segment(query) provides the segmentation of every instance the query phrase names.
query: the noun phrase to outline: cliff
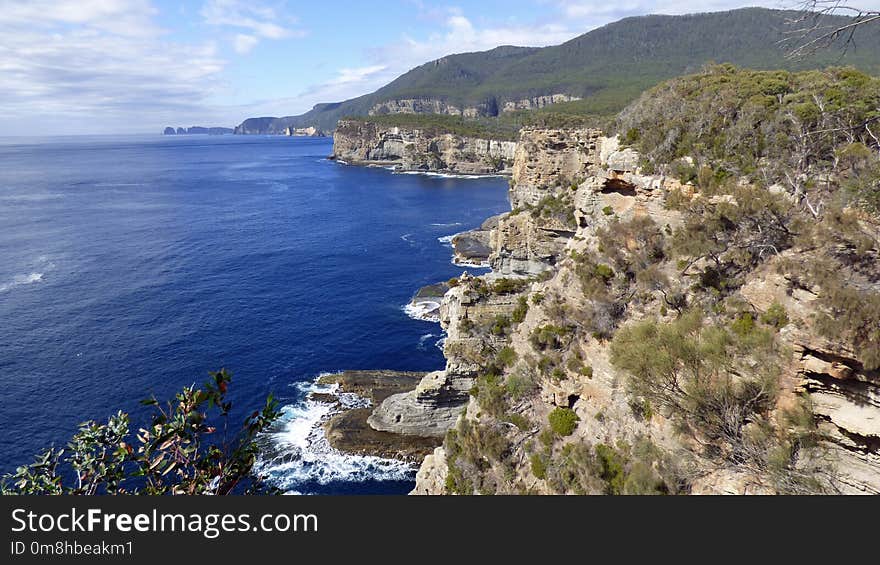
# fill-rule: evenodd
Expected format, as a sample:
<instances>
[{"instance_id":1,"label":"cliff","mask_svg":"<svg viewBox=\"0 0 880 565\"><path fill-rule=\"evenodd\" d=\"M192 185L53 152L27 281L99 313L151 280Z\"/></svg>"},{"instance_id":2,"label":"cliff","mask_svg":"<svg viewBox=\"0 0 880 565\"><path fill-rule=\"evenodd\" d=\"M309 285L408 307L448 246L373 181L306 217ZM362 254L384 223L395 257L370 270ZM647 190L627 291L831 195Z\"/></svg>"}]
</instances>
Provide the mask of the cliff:
<instances>
[{"instance_id":1,"label":"cliff","mask_svg":"<svg viewBox=\"0 0 880 565\"><path fill-rule=\"evenodd\" d=\"M395 165L403 170L444 172L462 174L490 174L509 173L517 145L513 142L477 138L439 131L384 126L370 121L352 120L340 120L334 135L333 158L355 164Z\"/></svg>"},{"instance_id":2,"label":"cliff","mask_svg":"<svg viewBox=\"0 0 880 565\"><path fill-rule=\"evenodd\" d=\"M447 368L424 379L419 394L388 399L378 409L373 422L400 432L448 429L444 444L422 462L413 494L484 493L666 493L741 494L795 492L880 493L880 373L869 364L851 334L830 334L820 326L840 281L852 281L872 306L880 295L880 273L876 261L835 263L839 277L813 278L805 274L840 251L839 243L798 245L764 255L738 284L707 292L687 274L689 269L713 272L699 260L684 267L669 246L676 235L695 229L695 209L741 207L745 194L766 198L766 189L740 187L728 195L706 194L674 177L641 170L639 154L594 130L525 130L518 146L511 185L512 212L501 218L491 237L493 274L479 278L465 277L442 298L441 317L449 336L446 346ZM658 338L671 347L673 338L700 350L695 360L711 377L696 388L678 371L673 385L688 393L651 388L652 379L683 353L650 349ZM863 257L875 257L880 246L880 222L868 215L852 212ZM788 210L785 196L758 204ZM664 361L655 365L645 360L660 355ZM444 406L438 417L428 414L436 406ZM708 342L722 339L719 351Z\"/></svg>"},{"instance_id":3,"label":"cliff","mask_svg":"<svg viewBox=\"0 0 880 565\"><path fill-rule=\"evenodd\" d=\"M555 104L580 100L577 96L559 93L557 94L541 95L515 100L499 100L494 98L473 106L457 107L446 99L426 97L420 98L401 98L386 100L372 106L368 113L369 116L392 114L433 114L459 116L467 118L490 117L496 117L504 113L519 111L537 110Z\"/></svg>"},{"instance_id":4,"label":"cliff","mask_svg":"<svg viewBox=\"0 0 880 565\"><path fill-rule=\"evenodd\" d=\"M493 272L479 277L467 275L419 292L446 332L444 369L426 374L415 388L386 396L365 420L372 430L413 438L442 438L443 444L425 458L417 475L416 494L777 494L880 493L880 199L880 145L869 125L880 100L877 80L847 68L799 73L743 71L724 65L661 85L618 116L615 126L624 139L595 129L523 129L513 151L509 197L512 210L456 237L455 259L487 258ZM361 163L420 153L442 134L351 121L341 128L340 146ZM822 133L822 143L803 144L803 130ZM826 129L844 119L860 126ZM778 96L758 98L749 93L773 90ZM830 104L845 91L847 104Z\"/></svg>"}]
</instances>

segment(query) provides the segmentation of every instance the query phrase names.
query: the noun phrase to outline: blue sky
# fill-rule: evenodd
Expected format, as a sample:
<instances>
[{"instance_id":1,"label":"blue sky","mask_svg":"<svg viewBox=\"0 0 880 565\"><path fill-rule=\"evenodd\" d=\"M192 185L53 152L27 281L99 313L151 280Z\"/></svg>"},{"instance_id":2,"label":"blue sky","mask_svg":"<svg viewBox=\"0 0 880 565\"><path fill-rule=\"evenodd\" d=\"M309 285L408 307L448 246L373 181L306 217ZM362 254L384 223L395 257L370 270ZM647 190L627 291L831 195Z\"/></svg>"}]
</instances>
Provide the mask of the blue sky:
<instances>
[{"instance_id":1,"label":"blue sky","mask_svg":"<svg viewBox=\"0 0 880 565\"><path fill-rule=\"evenodd\" d=\"M423 0L352 1L246 0L194 0L182 3L165 0L0 0L0 135L156 132L166 125L233 125L250 116L299 114L319 102L338 101L372 91L415 66L450 53L488 49L503 44L538 46L557 44L599 26L626 16L654 13L675 14L729 9L749 5L780 7L796 5L796 0L739 1L735 0L704 0L698 3L679 0L494 0L448 2ZM862 4L877 4L879 0L865 0Z\"/></svg>"}]
</instances>

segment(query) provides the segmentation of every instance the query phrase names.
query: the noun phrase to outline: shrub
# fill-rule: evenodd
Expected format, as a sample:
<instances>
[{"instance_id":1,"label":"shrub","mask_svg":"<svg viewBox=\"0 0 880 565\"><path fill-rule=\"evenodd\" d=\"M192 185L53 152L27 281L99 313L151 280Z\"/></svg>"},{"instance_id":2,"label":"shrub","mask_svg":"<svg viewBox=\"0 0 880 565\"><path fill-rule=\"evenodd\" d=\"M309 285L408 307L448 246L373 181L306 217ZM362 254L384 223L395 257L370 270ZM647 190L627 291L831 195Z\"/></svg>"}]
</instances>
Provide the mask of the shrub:
<instances>
[{"instance_id":1,"label":"shrub","mask_svg":"<svg viewBox=\"0 0 880 565\"><path fill-rule=\"evenodd\" d=\"M493 324L490 331L493 335L502 336L507 334L507 332L511 325L511 319L504 315L497 315L494 320Z\"/></svg>"},{"instance_id":2,"label":"shrub","mask_svg":"<svg viewBox=\"0 0 880 565\"><path fill-rule=\"evenodd\" d=\"M579 418L575 412L569 408L557 407L548 415L549 424L554 433L561 437L565 437L571 435L577 426Z\"/></svg>"},{"instance_id":3,"label":"shrub","mask_svg":"<svg viewBox=\"0 0 880 565\"><path fill-rule=\"evenodd\" d=\"M624 458L613 448L604 444L599 444L595 446L595 451L600 470L599 476L605 483L605 494L614 495L622 494L626 477L624 469Z\"/></svg>"},{"instance_id":4,"label":"shrub","mask_svg":"<svg viewBox=\"0 0 880 565\"><path fill-rule=\"evenodd\" d=\"M564 343L564 339L569 335L569 329L552 324L548 324L534 329L529 338L531 345L537 350L548 350L546 349L558 350L562 348Z\"/></svg>"},{"instance_id":5,"label":"shrub","mask_svg":"<svg viewBox=\"0 0 880 565\"><path fill-rule=\"evenodd\" d=\"M731 325L731 328L734 333L741 337L745 337L749 335L754 331L755 327L754 319L751 313L741 313Z\"/></svg>"},{"instance_id":6,"label":"shrub","mask_svg":"<svg viewBox=\"0 0 880 565\"><path fill-rule=\"evenodd\" d=\"M509 346L505 346L500 350L496 356L496 363L503 367L510 367L516 362L517 358L517 353L513 348Z\"/></svg>"},{"instance_id":7,"label":"shrub","mask_svg":"<svg viewBox=\"0 0 880 565\"><path fill-rule=\"evenodd\" d=\"M505 385L506 391L513 399L518 400L526 397L534 392L538 386L532 373L526 368L521 366L521 368L508 375Z\"/></svg>"},{"instance_id":8,"label":"shrub","mask_svg":"<svg viewBox=\"0 0 880 565\"><path fill-rule=\"evenodd\" d=\"M521 414L517 413L512 413L507 415L506 420L510 423L517 427L521 431L529 431L532 426L532 422L528 418Z\"/></svg>"},{"instance_id":9,"label":"shrub","mask_svg":"<svg viewBox=\"0 0 880 565\"><path fill-rule=\"evenodd\" d=\"M0 490L3 494L57 494L80 495L108 494L187 495L205 494L226 495L243 488L254 493L263 488L258 477L251 476L258 450L254 439L270 427L280 414L271 395L262 410L257 410L245 420L240 432L230 438L214 436L218 423L225 428L232 405L225 397L232 377L225 369L211 374L211 380L201 388L187 387L163 407L154 397L141 403L156 410L150 423L134 434L129 429L130 416L120 411L103 425L92 421L82 424L65 451L51 448L38 457L34 464L19 467L15 473L4 477ZM77 481L69 486L62 485L62 477L77 476Z\"/></svg>"},{"instance_id":10,"label":"shrub","mask_svg":"<svg viewBox=\"0 0 880 565\"><path fill-rule=\"evenodd\" d=\"M605 206L602 210L603 214L607 216L611 216L614 215L614 210L612 206Z\"/></svg>"},{"instance_id":11,"label":"shrub","mask_svg":"<svg viewBox=\"0 0 880 565\"><path fill-rule=\"evenodd\" d=\"M847 283L843 278L838 268L828 261L813 266L812 272L808 274L812 280L820 285L822 289L817 303L829 313L817 316L817 328L822 335L830 339L844 339L852 343L865 369L869 371L880 369L880 329L877 324L880 314L880 292L859 289Z\"/></svg>"},{"instance_id":12,"label":"shrub","mask_svg":"<svg viewBox=\"0 0 880 565\"><path fill-rule=\"evenodd\" d=\"M542 480L546 478L547 465L544 457L537 453L530 456L530 462L532 474L537 478Z\"/></svg>"},{"instance_id":13,"label":"shrub","mask_svg":"<svg viewBox=\"0 0 880 565\"><path fill-rule=\"evenodd\" d=\"M543 218L554 219L560 222L564 225L573 229L577 227L574 215L574 206L571 200L570 196L562 195L557 196L545 196L531 211L532 216L536 218Z\"/></svg>"},{"instance_id":14,"label":"shrub","mask_svg":"<svg viewBox=\"0 0 880 565\"><path fill-rule=\"evenodd\" d=\"M511 294L521 292L529 283L527 279L499 278L494 283L492 288L495 294Z\"/></svg>"},{"instance_id":15,"label":"shrub","mask_svg":"<svg viewBox=\"0 0 880 565\"><path fill-rule=\"evenodd\" d=\"M761 322L779 329L785 326L790 322L785 308L781 304L774 302L768 309L767 311L760 316Z\"/></svg>"},{"instance_id":16,"label":"shrub","mask_svg":"<svg viewBox=\"0 0 880 565\"><path fill-rule=\"evenodd\" d=\"M602 483L597 477L599 470L594 452L591 446L585 442L567 443L560 451L559 455L549 462L547 470L547 481L549 486L556 491L562 493L572 492L581 495L599 493L602 488Z\"/></svg>"},{"instance_id":17,"label":"shrub","mask_svg":"<svg viewBox=\"0 0 880 565\"><path fill-rule=\"evenodd\" d=\"M501 417L508 410L508 405L504 388L498 375L492 372L489 372L477 378L474 388L475 396L481 409L495 417Z\"/></svg>"},{"instance_id":18,"label":"shrub","mask_svg":"<svg viewBox=\"0 0 880 565\"><path fill-rule=\"evenodd\" d=\"M610 266L602 264L595 265L595 275L600 278L607 282L614 277L614 271Z\"/></svg>"},{"instance_id":19,"label":"shrub","mask_svg":"<svg viewBox=\"0 0 880 565\"><path fill-rule=\"evenodd\" d=\"M524 321L529 308L527 298L524 296L520 296L516 307L511 314L511 318L512 322L518 324Z\"/></svg>"},{"instance_id":20,"label":"shrub","mask_svg":"<svg viewBox=\"0 0 880 565\"><path fill-rule=\"evenodd\" d=\"M626 327L618 331L611 345L611 360L615 367L628 373L627 388L632 397L649 401L653 405L668 407L685 431L717 446L724 457L739 457L744 443L743 429L748 422L767 415L774 403L780 366L779 356L772 339L766 339L762 332L754 330L743 338L721 326L705 325L700 311L690 311L674 322L664 323L649 321Z\"/></svg>"}]
</instances>

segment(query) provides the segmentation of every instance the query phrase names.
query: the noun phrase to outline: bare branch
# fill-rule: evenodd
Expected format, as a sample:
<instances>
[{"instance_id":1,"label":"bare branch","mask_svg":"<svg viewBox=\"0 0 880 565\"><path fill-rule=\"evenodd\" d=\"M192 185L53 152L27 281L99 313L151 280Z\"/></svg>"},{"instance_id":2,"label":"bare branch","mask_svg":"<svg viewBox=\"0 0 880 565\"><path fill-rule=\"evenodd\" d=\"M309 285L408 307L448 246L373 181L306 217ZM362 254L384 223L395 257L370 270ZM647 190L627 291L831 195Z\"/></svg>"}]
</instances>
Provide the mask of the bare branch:
<instances>
[{"instance_id":1,"label":"bare branch","mask_svg":"<svg viewBox=\"0 0 880 565\"><path fill-rule=\"evenodd\" d=\"M855 31L872 22L880 22L880 11L862 9L850 5L844 0L803 0L797 5L798 15L787 22L790 28L779 43L789 47L787 57L791 59L803 58L840 43L841 56L855 46Z\"/></svg>"}]
</instances>

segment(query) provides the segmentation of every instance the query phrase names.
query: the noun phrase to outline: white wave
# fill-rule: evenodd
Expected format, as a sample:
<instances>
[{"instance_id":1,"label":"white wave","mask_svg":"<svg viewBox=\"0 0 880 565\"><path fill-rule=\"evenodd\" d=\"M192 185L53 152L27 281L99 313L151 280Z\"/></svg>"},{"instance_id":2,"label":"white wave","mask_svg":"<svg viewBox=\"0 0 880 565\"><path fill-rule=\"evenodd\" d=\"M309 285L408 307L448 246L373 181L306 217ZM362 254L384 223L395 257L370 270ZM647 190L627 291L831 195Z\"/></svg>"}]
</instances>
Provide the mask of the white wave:
<instances>
[{"instance_id":1,"label":"white wave","mask_svg":"<svg viewBox=\"0 0 880 565\"><path fill-rule=\"evenodd\" d=\"M434 300L420 299L406 304L403 308L404 312L411 318L422 321L435 322L439 322L439 311L440 303Z\"/></svg>"},{"instance_id":2,"label":"white wave","mask_svg":"<svg viewBox=\"0 0 880 565\"><path fill-rule=\"evenodd\" d=\"M503 177L506 175L496 174L465 174L443 173L428 171L405 171L395 170L393 174L410 175L419 175L423 176L447 179L482 179Z\"/></svg>"},{"instance_id":3,"label":"white wave","mask_svg":"<svg viewBox=\"0 0 880 565\"><path fill-rule=\"evenodd\" d=\"M423 350L425 350L426 346L425 345L427 341L434 337L436 337L435 334L429 333L420 337L418 344L418 349Z\"/></svg>"},{"instance_id":4,"label":"white wave","mask_svg":"<svg viewBox=\"0 0 880 565\"><path fill-rule=\"evenodd\" d=\"M297 383L296 387L302 394L300 402L282 407L281 427L278 431L268 434L276 454L272 459L257 461L256 472L266 476L271 484L290 493L300 493L309 482L323 485L333 482L349 482L401 480L412 480L415 473L414 466L406 462L372 456L351 455L338 451L330 445L326 437L323 424L334 414L342 410L369 406L370 401L350 393L338 393L338 384L326 385L315 382ZM326 393L336 395L341 405L313 400L310 393Z\"/></svg>"},{"instance_id":5,"label":"white wave","mask_svg":"<svg viewBox=\"0 0 880 565\"><path fill-rule=\"evenodd\" d=\"M0 293L8 291L15 287L41 282L45 274L34 272L27 275L17 275L9 283L0 284Z\"/></svg>"},{"instance_id":6,"label":"white wave","mask_svg":"<svg viewBox=\"0 0 880 565\"><path fill-rule=\"evenodd\" d=\"M412 233L408 233L401 236L400 235L400 239L408 243L413 244L415 243Z\"/></svg>"},{"instance_id":7,"label":"white wave","mask_svg":"<svg viewBox=\"0 0 880 565\"><path fill-rule=\"evenodd\" d=\"M453 241L455 237L459 235L458 233L449 235L445 236L439 237L436 239L441 243L443 244L451 247Z\"/></svg>"},{"instance_id":8,"label":"white wave","mask_svg":"<svg viewBox=\"0 0 880 565\"><path fill-rule=\"evenodd\" d=\"M442 351L445 345L446 340L446 336L445 335L441 338L436 342L435 341L435 346L439 348Z\"/></svg>"},{"instance_id":9,"label":"white wave","mask_svg":"<svg viewBox=\"0 0 880 565\"><path fill-rule=\"evenodd\" d=\"M433 223L429 224L432 226L441 227L453 227L460 226L463 224L460 222L455 222L453 223Z\"/></svg>"},{"instance_id":10,"label":"white wave","mask_svg":"<svg viewBox=\"0 0 880 565\"><path fill-rule=\"evenodd\" d=\"M488 261L472 262L474 261L461 260L454 257L451 262L455 265L459 267L468 268L490 268L491 266Z\"/></svg>"}]
</instances>

